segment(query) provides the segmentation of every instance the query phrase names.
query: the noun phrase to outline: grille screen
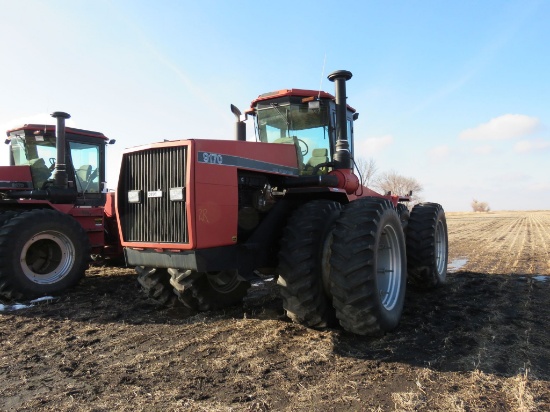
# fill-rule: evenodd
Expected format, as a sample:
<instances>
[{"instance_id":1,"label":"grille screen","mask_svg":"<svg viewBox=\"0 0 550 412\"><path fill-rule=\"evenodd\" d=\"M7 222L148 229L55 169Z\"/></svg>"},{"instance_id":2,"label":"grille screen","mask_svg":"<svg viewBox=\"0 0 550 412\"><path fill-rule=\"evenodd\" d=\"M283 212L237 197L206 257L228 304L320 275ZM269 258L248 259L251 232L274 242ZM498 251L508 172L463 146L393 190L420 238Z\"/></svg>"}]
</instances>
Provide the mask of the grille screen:
<instances>
[{"instance_id":1,"label":"grille screen","mask_svg":"<svg viewBox=\"0 0 550 412\"><path fill-rule=\"evenodd\" d=\"M149 149L125 154L123 158L118 197L123 239L130 242L165 243L188 243L188 234L186 216L186 201L170 201L170 189L185 187L186 178L187 146ZM128 203L128 191L139 191L140 203Z\"/></svg>"}]
</instances>

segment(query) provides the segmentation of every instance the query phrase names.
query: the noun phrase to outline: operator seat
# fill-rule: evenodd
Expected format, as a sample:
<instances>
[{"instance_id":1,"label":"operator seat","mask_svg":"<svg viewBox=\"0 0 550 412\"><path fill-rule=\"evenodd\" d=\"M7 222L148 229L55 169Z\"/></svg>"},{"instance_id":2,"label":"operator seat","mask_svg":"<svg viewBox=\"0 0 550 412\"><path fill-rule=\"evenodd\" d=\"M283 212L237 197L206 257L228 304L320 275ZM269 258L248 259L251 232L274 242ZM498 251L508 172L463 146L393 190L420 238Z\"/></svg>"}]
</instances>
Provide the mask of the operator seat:
<instances>
[{"instance_id":1,"label":"operator seat","mask_svg":"<svg viewBox=\"0 0 550 412\"><path fill-rule=\"evenodd\" d=\"M88 181L90 177L91 173L92 167L91 165L82 165L75 171L78 190L79 192L83 192L85 189L85 185Z\"/></svg>"},{"instance_id":2,"label":"operator seat","mask_svg":"<svg viewBox=\"0 0 550 412\"><path fill-rule=\"evenodd\" d=\"M46 181L47 181L51 174L51 170L47 167L43 158L39 158L35 159L32 159L28 162L31 168L31 173L34 185L36 189L41 189Z\"/></svg>"},{"instance_id":3,"label":"operator seat","mask_svg":"<svg viewBox=\"0 0 550 412\"><path fill-rule=\"evenodd\" d=\"M311 158L307 162L305 168L306 174L311 174L316 166L329 162L328 154L328 150L325 148L317 148L312 150L312 154Z\"/></svg>"}]
</instances>

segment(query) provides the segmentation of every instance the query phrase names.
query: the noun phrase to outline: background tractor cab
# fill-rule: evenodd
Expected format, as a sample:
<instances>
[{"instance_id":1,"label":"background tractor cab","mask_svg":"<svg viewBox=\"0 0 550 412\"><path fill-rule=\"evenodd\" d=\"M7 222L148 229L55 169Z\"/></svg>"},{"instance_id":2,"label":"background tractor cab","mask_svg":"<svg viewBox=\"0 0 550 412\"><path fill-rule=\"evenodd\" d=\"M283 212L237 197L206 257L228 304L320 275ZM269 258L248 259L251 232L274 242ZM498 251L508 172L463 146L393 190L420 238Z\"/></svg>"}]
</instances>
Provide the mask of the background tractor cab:
<instances>
[{"instance_id":1,"label":"background tractor cab","mask_svg":"<svg viewBox=\"0 0 550 412\"><path fill-rule=\"evenodd\" d=\"M295 144L300 175L325 174L331 171L333 167L331 155L335 153L336 139L336 108L335 97L328 93L311 90L295 89L287 89L263 94L253 101L247 114L255 116L255 128L257 139L263 143ZM353 121L359 116L352 107L347 106L345 119L350 152L353 153Z\"/></svg>"},{"instance_id":2,"label":"background tractor cab","mask_svg":"<svg viewBox=\"0 0 550 412\"><path fill-rule=\"evenodd\" d=\"M8 197L48 200L54 203L69 203L77 205L100 206L105 205L105 146L110 140L101 133L73 128L65 128L64 148L58 147L55 126L51 125L27 124L21 127L8 131L5 143L10 144L10 166L0 168L0 180L4 185L9 184L14 191L6 193ZM60 185L56 184L55 176L58 163L66 175L67 182L62 181ZM56 160L59 149L64 149L64 161ZM20 176L15 181L8 176Z\"/></svg>"}]
</instances>

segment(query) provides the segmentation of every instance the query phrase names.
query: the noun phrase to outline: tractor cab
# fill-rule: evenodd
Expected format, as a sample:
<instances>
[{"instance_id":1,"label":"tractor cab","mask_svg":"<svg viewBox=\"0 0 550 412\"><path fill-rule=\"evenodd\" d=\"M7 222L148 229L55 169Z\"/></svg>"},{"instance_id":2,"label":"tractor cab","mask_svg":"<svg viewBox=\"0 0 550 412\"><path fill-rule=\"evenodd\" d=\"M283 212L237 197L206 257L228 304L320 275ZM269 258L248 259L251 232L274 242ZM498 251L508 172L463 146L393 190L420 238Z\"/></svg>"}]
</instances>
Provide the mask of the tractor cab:
<instances>
[{"instance_id":1,"label":"tractor cab","mask_svg":"<svg viewBox=\"0 0 550 412\"><path fill-rule=\"evenodd\" d=\"M55 185L54 175L56 168L58 150L55 125L27 124L19 128L8 131L5 143L10 144L10 166L0 168L0 179L5 187L7 182L13 194L18 193L18 198L31 198L54 201L52 203L72 203L76 205L101 206L105 203L104 185L105 179L105 146L110 140L101 133L73 128L65 128L65 167L67 178L67 187L63 190L71 195L57 199L50 199L43 193L51 193L47 190ZM28 193L20 190L27 189Z\"/></svg>"},{"instance_id":2,"label":"tractor cab","mask_svg":"<svg viewBox=\"0 0 550 412\"><path fill-rule=\"evenodd\" d=\"M337 130L336 124L337 120L335 97L328 93L311 90L293 89L286 89L261 95L251 103L251 109L246 113L255 116L255 126L256 136L258 140L265 143L284 144L293 144L296 149L298 167L301 175L310 175L325 174L332 170L333 166L332 160L336 150ZM346 126L350 153L353 153L353 122L359 115L351 106L346 107Z\"/></svg>"}]
</instances>

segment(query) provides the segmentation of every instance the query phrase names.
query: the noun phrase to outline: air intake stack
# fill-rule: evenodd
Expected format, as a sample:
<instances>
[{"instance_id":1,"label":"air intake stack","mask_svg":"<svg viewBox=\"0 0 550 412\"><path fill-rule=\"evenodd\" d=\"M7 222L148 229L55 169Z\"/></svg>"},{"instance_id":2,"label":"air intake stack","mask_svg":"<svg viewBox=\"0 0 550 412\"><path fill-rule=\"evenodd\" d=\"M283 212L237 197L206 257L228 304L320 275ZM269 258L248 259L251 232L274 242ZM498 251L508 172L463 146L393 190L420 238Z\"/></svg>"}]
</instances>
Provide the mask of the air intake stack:
<instances>
[{"instance_id":1,"label":"air intake stack","mask_svg":"<svg viewBox=\"0 0 550 412\"><path fill-rule=\"evenodd\" d=\"M346 81L352 78L352 72L345 70L338 70L328 75L328 79L335 83L336 122L337 139L336 143L335 152L333 159L335 165L335 169L352 169L350 149L347 133L347 123L346 119L347 115L346 90Z\"/></svg>"},{"instance_id":2,"label":"air intake stack","mask_svg":"<svg viewBox=\"0 0 550 412\"><path fill-rule=\"evenodd\" d=\"M56 139L57 155L54 174L53 176L55 188L64 189L68 187L68 180L65 161L66 157L65 151L66 147L65 130L65 120L71 117L68 113L62 112L55 112L50 115L57 119L56 134Z\"/></svg>"}]
</instances>

